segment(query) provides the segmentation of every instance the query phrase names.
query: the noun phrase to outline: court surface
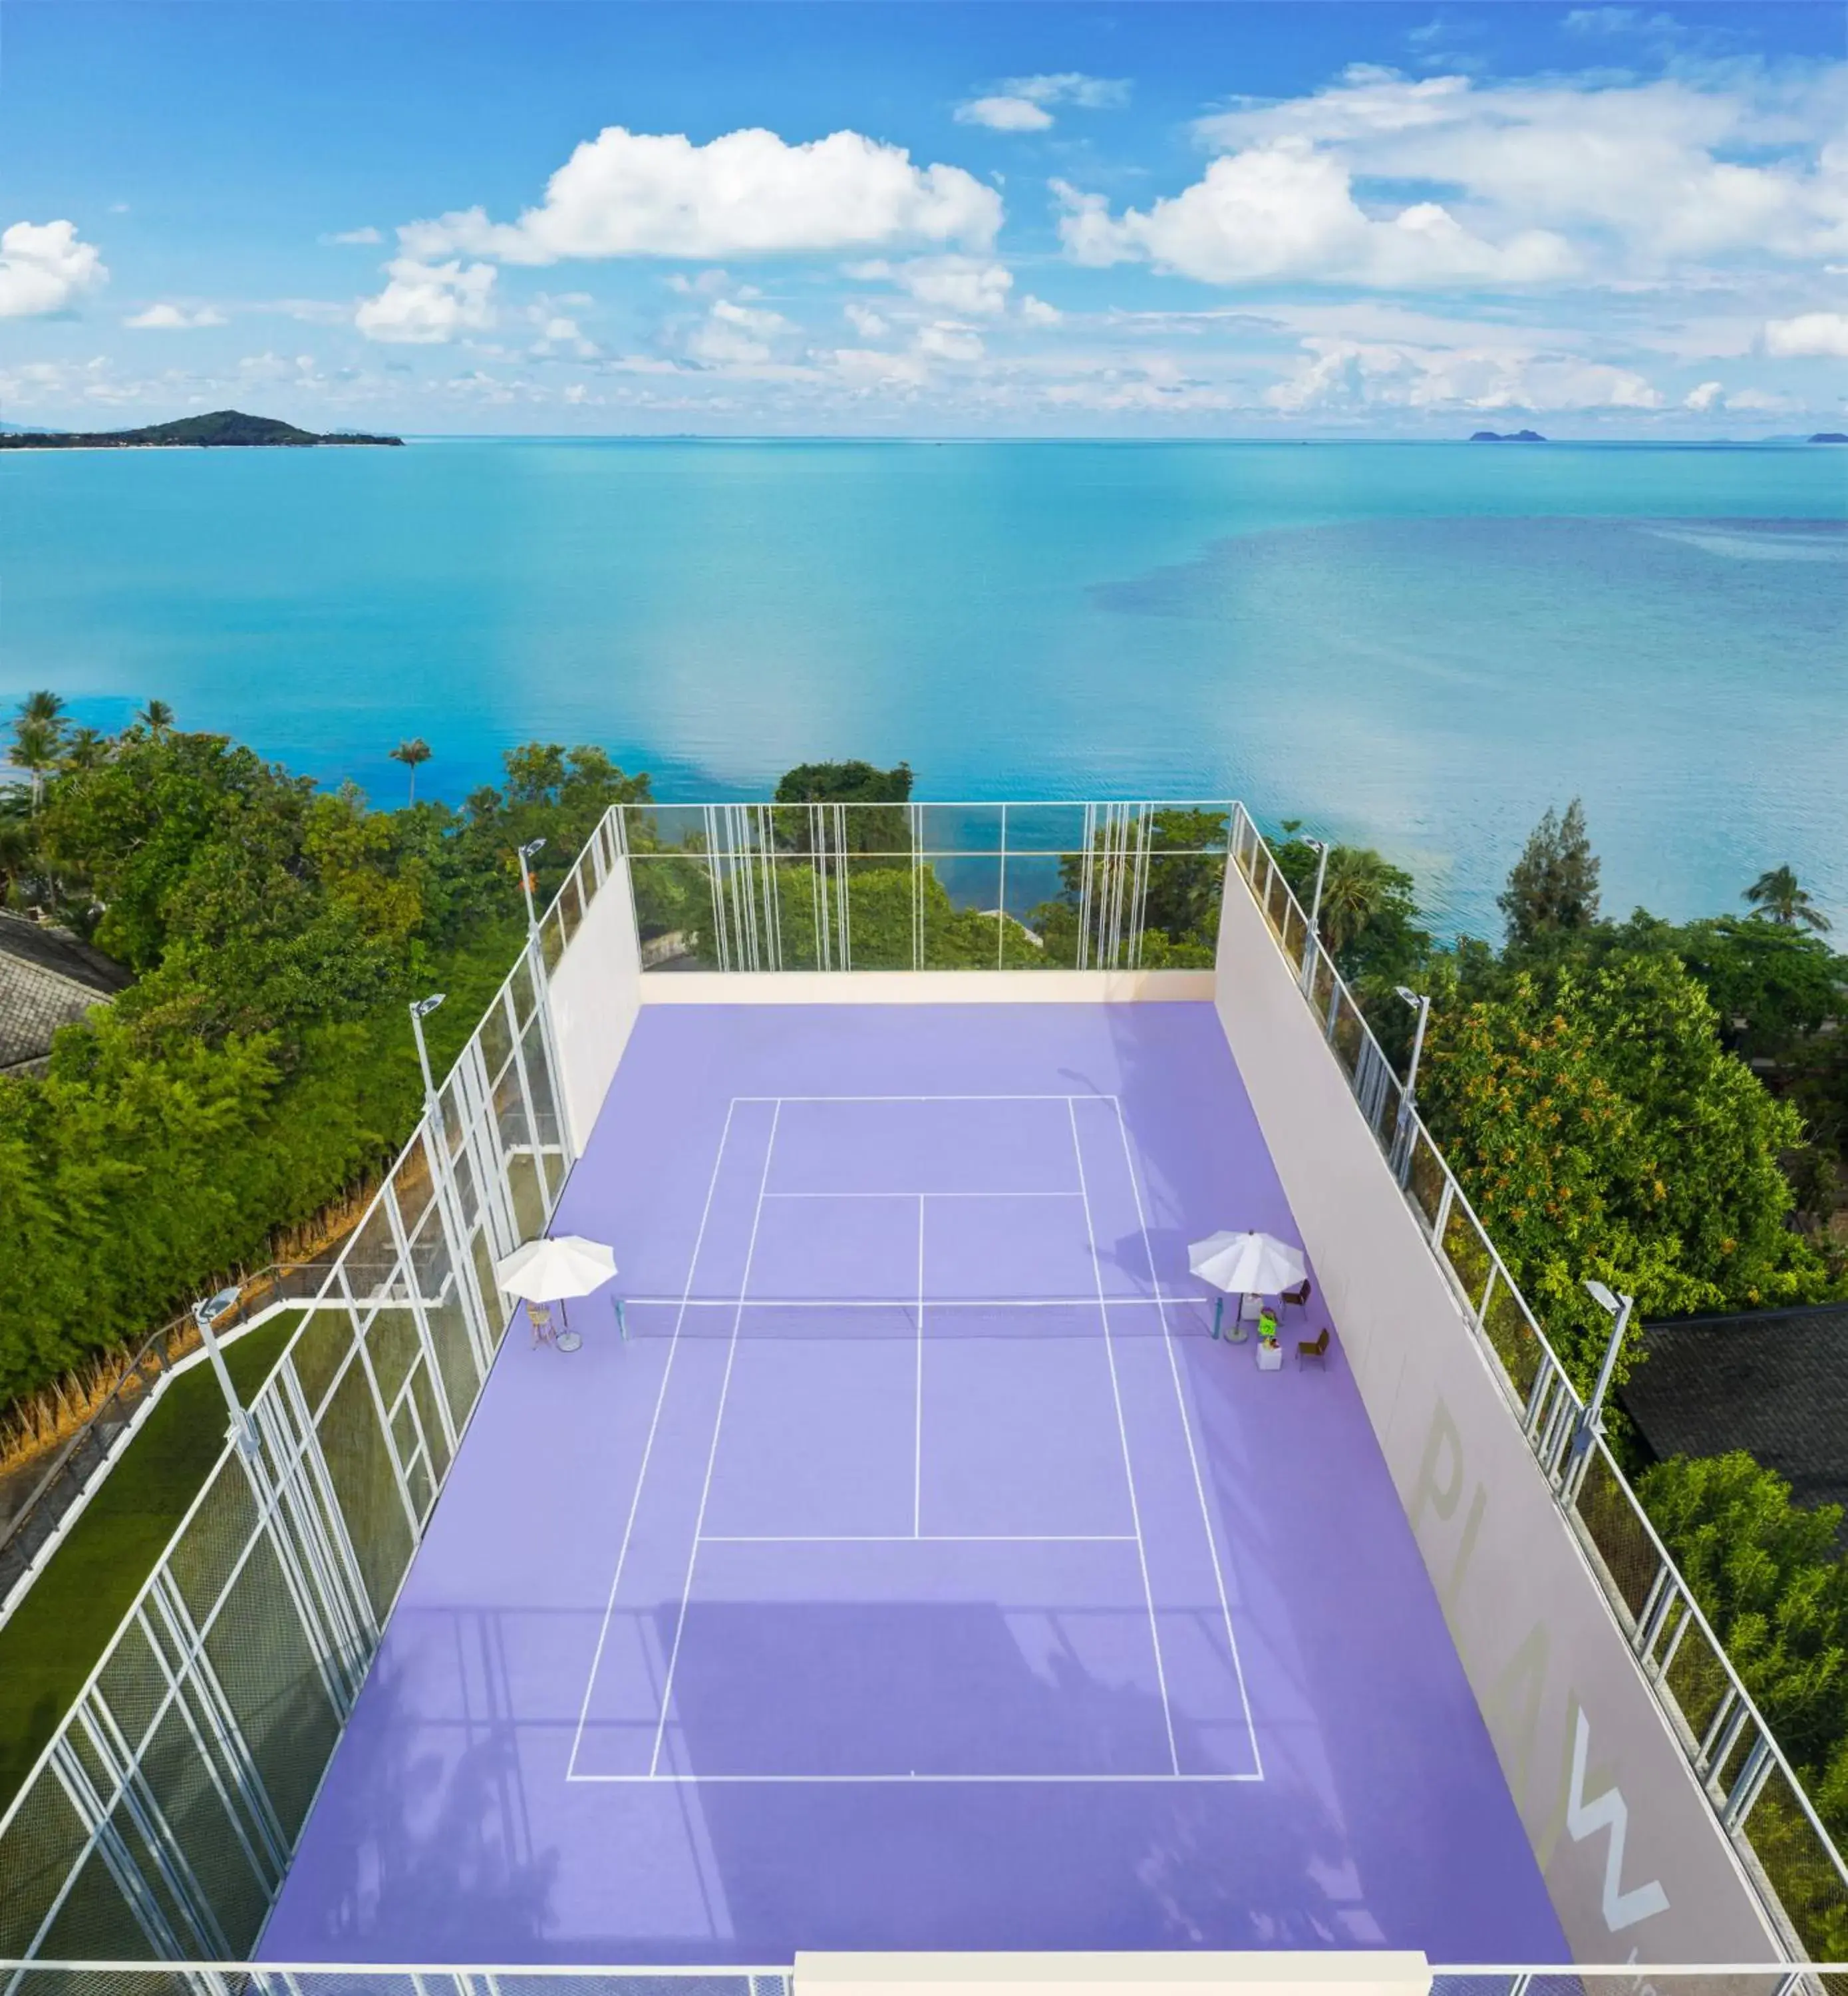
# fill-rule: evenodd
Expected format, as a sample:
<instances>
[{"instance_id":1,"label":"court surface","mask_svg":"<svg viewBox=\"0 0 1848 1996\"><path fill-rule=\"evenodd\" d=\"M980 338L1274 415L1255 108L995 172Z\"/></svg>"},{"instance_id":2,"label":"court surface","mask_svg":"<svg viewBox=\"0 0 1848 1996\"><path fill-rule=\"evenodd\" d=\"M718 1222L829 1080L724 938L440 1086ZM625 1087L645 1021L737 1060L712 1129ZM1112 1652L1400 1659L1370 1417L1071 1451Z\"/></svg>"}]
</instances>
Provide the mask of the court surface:
<instances>
[{"instance_id":1,"label":"court surface","mask_svg":"<svg viewBox=\"0 0 1848 1996\"><path fill-rule=\"evenodd\" d=\"M554 1224L615 1245L629 1340L603 1296L575 1307L582 1350L532 1349L523 1320L511 1329L264 1939L270 1960L778 1963L799 1949L1417 1946L1440 1961L1564 1959L1564 1943L1336 1338L1327 1362L1260 1373L1251 1344L1216 1341L1185 1244L1223 1225L1299 1237L1210 1006L659 1008L645 1010ZM1318 1301L1286 1320L1289 1345L1330 1321Z\"/></svg>"}]
</instances>

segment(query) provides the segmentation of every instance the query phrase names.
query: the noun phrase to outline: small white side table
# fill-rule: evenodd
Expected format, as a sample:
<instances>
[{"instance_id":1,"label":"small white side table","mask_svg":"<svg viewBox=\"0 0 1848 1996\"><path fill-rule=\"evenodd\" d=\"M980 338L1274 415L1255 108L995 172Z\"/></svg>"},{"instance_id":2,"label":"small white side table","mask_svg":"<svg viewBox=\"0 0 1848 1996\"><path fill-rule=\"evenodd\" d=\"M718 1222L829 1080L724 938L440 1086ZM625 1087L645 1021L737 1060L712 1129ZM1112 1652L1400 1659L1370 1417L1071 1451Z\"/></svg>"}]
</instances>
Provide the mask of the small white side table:
<instances>
[{"instance_id":1,"label":"small white side table","mask_svg":"<svg viewBox=\"0 0 1848 1996\"><path fill-rule=\"evenodd\" d=\"M1283 1353L1281 1341L1268 1343L1259 1340L1256 1345L1256 1361L1259 1370L1274 1371L1282 1368Z\"/></svg>"}]
</instances>

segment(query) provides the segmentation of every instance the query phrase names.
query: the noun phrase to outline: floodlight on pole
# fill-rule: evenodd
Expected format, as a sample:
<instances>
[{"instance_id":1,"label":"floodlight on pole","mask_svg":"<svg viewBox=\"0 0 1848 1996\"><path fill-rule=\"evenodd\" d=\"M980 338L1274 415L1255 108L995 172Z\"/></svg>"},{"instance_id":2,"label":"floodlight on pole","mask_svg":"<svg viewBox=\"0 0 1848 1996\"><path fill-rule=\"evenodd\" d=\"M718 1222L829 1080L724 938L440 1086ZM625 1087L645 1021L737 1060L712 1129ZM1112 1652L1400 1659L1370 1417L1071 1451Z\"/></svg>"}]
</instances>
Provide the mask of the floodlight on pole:
<instances>
[{"instance_id":1,"label":"floodlight on pole","mask_svg":"<svg viewBox=\"0 0 1848 1996\"><path fill-rule=\"evenodd\" d=\"M1394 1138L1394 1160L1400 1184L1405 1184L1409 1176L1412 1150L1412 1130L1418 1072L1431 1004L1430 995L1418 993L1402 984L1395 987L1396 995L1418 1013L1413 1044L1406 1079L1402 1092Z\"/></svg>"},{"instance_id":2,"label":"floodlight on pole","mask_svg":"<svg viewBox=\"0 0 1848 1996\"><path fill-rule=\"evenodd\" d=\"M1595 1389L1575 1429L1566 1480L1566 1494L1570 1495L1580 1485L1588 1469L1594 1441L1602 1432L1602 1409L1635 1301L1633 1296L1616 1292L1601 1281L1585 1278L1583 1285L1592 1297L1613 1319L1612 1327Z\"/></svg>"},{"instance_id":3,"label":"floodlight on pole","mask_svg":"<svg viewBox=\"0 0 1848 1996\"><path fill-rule=\"evenodd\" d=\"M542 837L521 845L518 848L521 883L528 917L529 936L536 940L539 931L532 890L532 876L528 862L546 845L547 838Z\"/></svg>"},{"instance_id":4,"label":"floodlight on pole","mask_svg":"<svg viewBox=\"0 0 1848 1996\"><path fill-rule=\"evenodd\" d=\"M236 1301L238 1292L229 1289L193 1306L192 1315L207 1350L218 1383L231 1416L229 1433L239 1450L247 1458L255 1458L260 1452L260 1441L254 1423L237 1394L215 1332L215 1320Z\"/></svg>"},{"instance_id":5,"label":"floodlight on pole","mask_svg":"<svg viewBox=\"0 0 1848 1996\"><path fill-rule=\"evenodd\" d=\"M408 1007L423 1083L426 1106L433 1108L438 1101L423 1031L422 1020L445 1002L446 993L438 993L410 1003Z\"/></svg>"},{"instance_id":6,"label":"floodlight on pole","mask_svg":"<svg viewBox=\"0 0 1848 1996\"><path fill-rule=\"evenodd\" d=\"M1302 978L1304 991L1312 991L1316 951L1313 945L1319 944L1319 914L1330 847L1329 841L1307 837L1302 842L1318 853L1319 859L1308 921L1309 939L1305 946Z\"/></svg>"}]
</instances>

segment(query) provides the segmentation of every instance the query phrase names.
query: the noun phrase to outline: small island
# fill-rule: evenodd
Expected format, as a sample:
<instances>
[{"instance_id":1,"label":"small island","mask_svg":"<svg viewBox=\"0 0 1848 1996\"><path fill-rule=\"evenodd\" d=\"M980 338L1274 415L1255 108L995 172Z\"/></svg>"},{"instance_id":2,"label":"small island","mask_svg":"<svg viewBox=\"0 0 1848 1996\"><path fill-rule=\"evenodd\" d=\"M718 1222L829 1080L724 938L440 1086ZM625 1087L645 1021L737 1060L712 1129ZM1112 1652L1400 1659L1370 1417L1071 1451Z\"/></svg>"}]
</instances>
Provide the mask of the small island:
<instances>
[{"instance_id":1,"label":"small island","mask_svg":"<svg viewBox=\"0 0 1848 1996\"><path fill-rule=\"evenodd\" d=\"M1537 443L1547 442L1543 435L1533 430L1524 428L1516 432L1499 433L1491 430L1481 430L1473 433L1468 440L1473 442L1505 442Z\"/></svg>"},{"instance_id":2,"label":"small island","mask_svg":"<svg viewBox=\"0 0 1848 1996\"><path fill-rule=\"evenodd\" d=\"M1813 434L1807 439L1811 444L1848 444L1848 433L1837 432L1819 432Z\"/></svg>"},{"instance_id":3,"label":"small island","mask_svg":"<svg viewBox=\"0 0 1848 1996\"><path fill-rule=\"evenodd\" d=\"M23 431L0 433L0 449L281 447L352 445L402 447L401 437L349 432L313 434L279 420L253 416L235 411L222 411L134 429L103 432Z\"/></svg>"}]
</instances>

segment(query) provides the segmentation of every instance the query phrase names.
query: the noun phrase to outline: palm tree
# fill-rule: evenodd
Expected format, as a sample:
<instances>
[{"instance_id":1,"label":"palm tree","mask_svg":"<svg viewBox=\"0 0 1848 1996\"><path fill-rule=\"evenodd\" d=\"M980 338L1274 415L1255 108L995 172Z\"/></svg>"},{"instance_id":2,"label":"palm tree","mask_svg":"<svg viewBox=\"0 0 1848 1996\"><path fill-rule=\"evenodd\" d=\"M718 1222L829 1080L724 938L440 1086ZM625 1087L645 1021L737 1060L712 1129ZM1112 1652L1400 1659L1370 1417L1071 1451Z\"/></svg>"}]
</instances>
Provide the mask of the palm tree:
<instances>
[{"instance_id":1,"label":"palm tree","mask_svg":"<svg viewBox=\"0 0 1848 1996\"><path fill-rule=\"evenodd\" d=\"M1323 884L1318 924L1324 945L1337 955L1353 941L1383 905L1392 891L1392 870L1380 855L1371 849L1337 845L1330 852Z\"/></svg>"},{"instance_id":2,"label":"palm tree","mask_svg":"<svg viewBox=\"0 0 1848 1996\"><path fill-rule=\"evenodd\" d=\"M1827 933L1832 924L1815 906L1808 893L1801 886L1793 869L1787 864L1764 872L1741 896L1774 921L1785 927L1800 927L1819 933Z\"/></svg>"},{"instance_id":3,"label":"palm tree","mask_svg":"<svg viewBox=\"0 0 1848 1996\"><path fill-rule=\"evenodd\" d=\"M400 762L408 769L410 778L409 801L414 804L416 770L419 766L432 759L434 752L422 738L414 738L401 742L390 753L390 759Z\"/></svg>"},{"instance_id":4,"label":"palm tree","mask_svg":"<svg viewBox=\"0 0 1848 1996\"><path fill-rule=\"evenodd\" d=\"M161 740L174 726L174 712L169 704L158 699L151 699L134 715L135 721L156 741Z\"/></svg>"},{"instance_id":5,"label":"palm tree","mask_svg":"<svg viewBox=\"0 0 1848 1996\"><path fill-rule=\"evenodd\" d=\"M81 771L96 769L108 759L111 745L108 738L94 728L83 727L75 729L63 747L62 759L63 766L69 770Z\"/></svg>"},{"instance_id":6,"label":"palm tree","mask_svg":"<svg viewBox=\"0 0 1848 1996\"><path fill-rule=\"evenodd\" d=\"M58 731L53 723L43 719L24 718L24 714L13 724L14 745L9 759L15 766L28 771L31 779L33 810L36 812L42 804L46 773L57 766L59 747Z\"/></svg>"},{"instance_id":7,"label":"palm tree","mask_svg":"<svg viewBox=\"0 0 1848 1996\"><path fill-rule=\"evenodd\" d=\"M29 694L20 706L19 718L22 721L40 722L55 729L62 728L61 718L65 704L61 697L49 690L39 690Z\"/></svg>"}]
</instances>

